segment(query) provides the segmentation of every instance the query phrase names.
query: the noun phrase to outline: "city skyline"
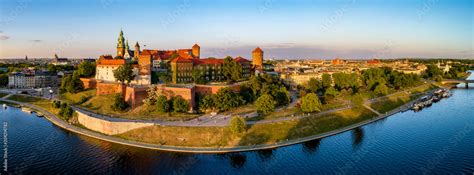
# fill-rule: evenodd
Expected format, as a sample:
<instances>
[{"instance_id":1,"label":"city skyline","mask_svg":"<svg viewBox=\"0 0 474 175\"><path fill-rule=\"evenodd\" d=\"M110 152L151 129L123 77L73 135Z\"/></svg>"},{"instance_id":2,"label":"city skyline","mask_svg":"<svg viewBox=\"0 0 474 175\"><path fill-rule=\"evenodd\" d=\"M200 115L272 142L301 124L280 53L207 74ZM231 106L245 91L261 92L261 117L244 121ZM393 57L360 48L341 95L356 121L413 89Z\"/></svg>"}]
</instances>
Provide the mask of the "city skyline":
<instances>
[{"instance_id":1,"label":"city skyline","mask_svg":"<svg viewBox=\"0 0 474 175\"><path fill-rule=\"evenodd\" d=\"M411 57L458 58L472 58L472 1L463 1L447 2L434 0L389 2L348 0L335 2L323 1L300 1L296 2L274 0L225 2L221 1L194 1L188 0L172 2L135 1L127 2L122 0L66 2L49 0L39 1L2 1L0 24L0 58L51 57L56 53L61 57L87 57L96 58L104 54L114 54L118 33L122 28L131 46L138 41L144 48L161 49L188 48L196 43L201 46L203 57L242 56L249 59L252 49L258 46L266 51L266 58L332 59L337 57L358 59Z\"/></svg>"}]
</instances>

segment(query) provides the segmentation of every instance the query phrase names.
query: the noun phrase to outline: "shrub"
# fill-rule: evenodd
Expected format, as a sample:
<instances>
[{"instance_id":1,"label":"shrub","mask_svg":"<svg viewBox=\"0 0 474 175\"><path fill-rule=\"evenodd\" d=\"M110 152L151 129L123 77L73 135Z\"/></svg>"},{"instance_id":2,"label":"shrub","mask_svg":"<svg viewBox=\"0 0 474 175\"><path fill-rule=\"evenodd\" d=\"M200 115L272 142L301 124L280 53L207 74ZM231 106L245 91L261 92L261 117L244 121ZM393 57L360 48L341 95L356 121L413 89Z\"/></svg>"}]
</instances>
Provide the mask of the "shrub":
<instances>
[{"instance_id":1,"label":"shrub","mask_svg":"<svg viewBox=\"0 0 474 175\"><path fill-rule=\"evenodd\" d=\"M166 97L162 95L158 97L155 103L157 111L160 112L169 112L170 110L170 106L169 102Z\"/></svg>"},{"instance_id":2,"label":"shrub","mask_svg":"<svg viewBox=\"0 0 474 175\"><path fill-rule=\"evenodd\" d=\"M61 106L61 102L59 101L54 100L52 104L52 107L56 109L60 108Z\"/></svg>"},{"instance_id":3,"label":"shrub","mask_svg":"<svg viewBox=\"0 0 474 175\"><path fill-rule=\"evenodd\" d=\"M388 90L389 90L387 86L384 84L379 84L379 86L378 84L374 90L374 92L378 95L386 95L388 94Z\"/></svg>"},{"instance_id":4,"label":"shrub","mask_svg":"<svg viewBox=\"0 0 474 175\"><path fill-rule=\"evenodd\" d=\"M114 102L111 106L112 110L117 111L123 111L129 107L128 103L126 102L121 94L116 94L114 97Z\"/></svg>"},{"instance_id":5,"label":"shrub","mask_svg":"<svg viewBox=\"0 0 474 175\"><path fill-rule=\"evenodd\" d=\"M71 107L71 106L65 103L62 103L60 108L59 115L61 117L65 120L67 121L68 120L73 116L74 111Z\"/></svg>"},{"instance_id":6,"label":"shrub","mask_svg":"<svg viewBox=\"0 0 474 175\"><path fill-rule=\"evenodd\" d=\"M78 104L82 104L89 100L90 98L90 96L83 95L82 97L81 95L79 102L78 100Z\"/></svg>"},{"instance_id":7,"label":"shrub","mask_svg":"<svg viewBox=\"0 0 474 175\"><path fill-rule=\"evenodd\" d=\"M173 98L173 108L174 112L184 112L188 111L189 107L189 105L187 101L185 100L180 96L177 96Z\"/></svg>"},{"instance_id":8,"label":"shrub","mask_svg":"<svg viewBox=\"0 0 474 175\"><path fill-rule=\"evenodd\" d=\"M241 117L233 117L231 120L230 125L230 129L232 133L237 135L243 133L247 128L245 120Z\"/></svg>"}]
</instances>

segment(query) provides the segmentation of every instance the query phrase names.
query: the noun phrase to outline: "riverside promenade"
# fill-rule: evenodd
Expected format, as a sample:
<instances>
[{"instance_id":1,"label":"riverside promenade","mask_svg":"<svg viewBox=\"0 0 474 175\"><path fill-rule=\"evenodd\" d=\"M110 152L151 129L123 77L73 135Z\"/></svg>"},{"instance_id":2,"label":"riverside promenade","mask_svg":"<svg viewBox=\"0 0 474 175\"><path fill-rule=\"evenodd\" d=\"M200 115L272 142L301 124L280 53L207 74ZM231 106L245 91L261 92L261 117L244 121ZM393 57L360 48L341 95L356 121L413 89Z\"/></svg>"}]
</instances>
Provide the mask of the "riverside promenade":
<instances>
[{"instance_id":1,"label":"riverside promenade","mask_svg":"<svg viewBox=\"0 0 474 175\"><path fill-rule=\"evenodd\" d=\"M273 144L266 144L251 146L220 147L209 147L205 148L201 147L185 147L151 144L133 141L106 135L95 132L72 125L62 120L52 113L36 106L29 104L6 99L0 99L2 101L28 107L36 111L38 111L44 114L46 118L54 124L66 130L79 134L105 141L131 146L156 150L177 152L198 153L224 153L233 152L252 151L266 149L270 149L297 144L304 142L323 138L345 132L385 118L401 111L407 110L412 103L417 100L414 100L383 115L379 115L371 119L367 120L348 126L339 129L316 135L302 138L284 141Z\"/></svg>"}]
</instances>

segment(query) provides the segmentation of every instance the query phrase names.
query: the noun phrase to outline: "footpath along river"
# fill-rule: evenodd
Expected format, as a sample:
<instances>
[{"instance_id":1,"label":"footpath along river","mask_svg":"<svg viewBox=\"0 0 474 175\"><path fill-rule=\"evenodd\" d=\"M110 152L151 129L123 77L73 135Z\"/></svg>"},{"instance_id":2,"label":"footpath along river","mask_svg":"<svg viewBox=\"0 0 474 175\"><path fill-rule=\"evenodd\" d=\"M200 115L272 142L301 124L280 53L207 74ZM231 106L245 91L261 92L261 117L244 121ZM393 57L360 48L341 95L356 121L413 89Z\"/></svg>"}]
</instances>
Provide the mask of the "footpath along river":
<instances>
[{"instance_id":1,"label":"footpath along river","mask_svg":"<svg viewBox=\"0 0 474 175\"><path fill-rule=\"evenodd\" d=\"M199 174L252 174L256 173L267 174L332 174L337 173L360 174L420 174L424 173L435 174L474 174L474 90L453 89L453 96L418 112L409 111L393 115L385 119L334 136L277 149L225 154L197 154L175 153L144 149L115 144L75 134L57 127L47 120L11 107L0 109L0 117L2 129L1 144L2 150L1 157L2 169L14 174L35 174L39 172L51 174L91 174L148 174L153 173L168 174L172 173Z\"/></svg>"}]
</instances>

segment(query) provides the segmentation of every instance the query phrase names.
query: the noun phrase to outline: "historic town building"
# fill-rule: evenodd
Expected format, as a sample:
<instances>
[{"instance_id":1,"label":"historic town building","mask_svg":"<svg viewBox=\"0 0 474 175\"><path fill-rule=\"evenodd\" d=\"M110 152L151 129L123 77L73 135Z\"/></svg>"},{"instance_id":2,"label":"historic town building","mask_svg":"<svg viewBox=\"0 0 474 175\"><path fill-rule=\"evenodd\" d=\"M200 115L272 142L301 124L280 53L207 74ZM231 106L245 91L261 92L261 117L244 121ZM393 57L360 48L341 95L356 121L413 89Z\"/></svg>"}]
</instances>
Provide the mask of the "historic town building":
<instances>
[{"instance_id":1,"label":"historic town building","mask_svg":"<svg viewBox=\"0 0 474 175\"><path fill-rule=\"evenodd\" d=\"M48 72L38 71L31 71L27 72L18 72L10 74L8 78L9 78L8 87L11 88L38 88L49 87L53 87L57 86L59 81L58 78L57 74Z\"/></svg>"}]
</instances>

